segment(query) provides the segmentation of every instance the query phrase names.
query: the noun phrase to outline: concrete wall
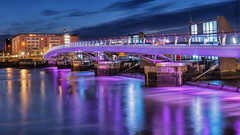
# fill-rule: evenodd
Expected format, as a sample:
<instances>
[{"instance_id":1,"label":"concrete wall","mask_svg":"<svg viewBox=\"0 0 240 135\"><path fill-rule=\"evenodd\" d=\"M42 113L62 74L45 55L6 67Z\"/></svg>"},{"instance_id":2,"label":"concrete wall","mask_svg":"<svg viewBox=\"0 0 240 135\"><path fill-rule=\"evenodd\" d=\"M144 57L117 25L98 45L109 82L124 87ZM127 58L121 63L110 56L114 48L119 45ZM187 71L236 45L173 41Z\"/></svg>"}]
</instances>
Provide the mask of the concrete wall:
<instances>
[{"instance_id":1,"label":"concrete wall","mask_svg":"<svg viewBox=\"0 0 240 135\"><path fill-rule=\"evenodd\" d=\"M187 71L187 67L185 66L150 66L146 66L144 67L145 77L145 82L146 86L163 87L171 87L182 86L183 84L183 79L182 77L183 73Z\"/></svg>"},{"instance_id":2,"label":"concrete wall","mask_svg":"<svg viewBox=\"0 0 240 135\"><path fill-rule=\"evenodd\" d=\"M218 28L218 32L222 33L223 32L233 32L234 31L232 27L226 19L222 16L217 16L217 20L218 24L217 23Z\"/></svg>"},{"instance_id":3,"label":"concrete wall","mask_svg":"<svg viewBox=\"0 0 240 135\"><path fill-rule=\"evenodd\" d=\"M102 64L97 63L93 65L96 67L94 68L95 72L95 76L111 76L115 75L119 72L120 68L120 63L100 63Z\"/></svg>"},{"instance_id":4,"label":"concrete wall","mask_svg":"<svg viewBox=\"0 0 240 135\"><path fill-rule=\"evenodd\" d=\"M236 58L226 58L220 57L219 60L220 65L221 79L227 79L232 77L236 75L237 67Z\"/></svg>"},{"instance_id":5,"label":"concrete wall","mask_svg":"<svg viewBox=\"0 0 240 135\"><path fill-rule=\"evenodd\" d=\"M142 68L142 69L146 66L154 66L156 64L154 64L150 61L140 59L140 68Z\"/></svg>"}]
</instances>

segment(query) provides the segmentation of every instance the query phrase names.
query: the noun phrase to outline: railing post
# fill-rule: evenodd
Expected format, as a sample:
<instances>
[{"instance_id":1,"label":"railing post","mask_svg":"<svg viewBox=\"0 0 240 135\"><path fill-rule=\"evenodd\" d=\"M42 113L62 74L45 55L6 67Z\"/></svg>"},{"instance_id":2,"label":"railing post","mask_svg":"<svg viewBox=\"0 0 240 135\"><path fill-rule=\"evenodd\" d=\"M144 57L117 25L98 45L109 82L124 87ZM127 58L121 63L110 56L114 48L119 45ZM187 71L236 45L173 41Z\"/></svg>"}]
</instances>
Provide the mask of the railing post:
<instances>
[{"instance_id":1,"label":"railing post","mask_svg":"<svg viewBox=\"0 0 240 135\"><path fill-rule=\"evenodd\" d=\"M207 43L207 36L205 35L204 41L204 45L208 44Z\"/></svg>"},{"instance_id":2,"label":"railing post","mask_svg":"<svg viewBox=\"0 0 240 135\"><path fill-rule=\"evenodd\" d=\"M135 38L135 45L137 45L137 38Z\"/></svg>"},{"instance_id":3,"label":"railing post","mask_svg":"<svg viewBox=\"0 0 240 135\"><path fill-rule=\"evenodd\" d=\"M222 45L225 45L226 41L226 39L227 35L225 34L223 34Z\"/></svg>"},{"instance_id":4,"label":"railing post","mask_svg":"<svg viewBox=\"0 0 240 135\"><path fill-rule=\"evenodd\" d=\"M111 39L109 37L109 47L111 44Z\"/></svg>"},{"instance_id":5,"label":"railing post","mask_svg":"<svg viewBox=\"0 0 240 135\"><path fill-rule=\"evenodd\" d=\"M189 47L191 44L191 38L193 37L189 36L188 43Z\"/></svg>"},{"instance_id":6,"label":"railing post","mask_svg":"<svg viewBox=\"0 0 240 135\"><path fill-rule=\"evenodd\" d=\"M145 45L146 38L144 36L143 41L143 45Z\"/></svg>"},{"instance_id":7,"label":"railing post","mask_svg":"<svg viewBox=\"0 0 240 135\"><path fill-rule=\"evenodd\" d=\"M152 45L156 44L155 43L155 37L153 37L152 40Z\"/></svg>"},{"instance_id":8,"label":"railing post","mask_svg":"<svg viewBox=\"0 0 240 135\"><path fill-rule=\"evenodd\" d=\"M237 44L237 40L235 39L237 39L234 35L233 37L232 41L233 39L233 44L236 45Z\"/></svg>"},{"instance_id":9,"label":"railing post","mask_svg":"<svg viewBox=\"0 0 240 135\"><path fill-rule=\"evenodd\" d=\"M163 45L167 44L166 43L166 37L163 37Z\"/></svg>"},{"instance_id":10,"label":"railing post","mask_svg":"<svg viewBox=\"0 0 240 135\"><path fill-rule=\"evenodd\" d=\"M115 45L117 45L117 40L115 38Z\"/></svg>"},{"instance_id":11,"label":"railing post","mask_svg":"<svg viewBox=\"0 0 240 135\"><path fill-rule=\"evenodd\" d=\"M176 47L178 40L178 36L175 36L175 40L174 44Z\"/></svg>"},{"instance_id":12,"label":"railing post","mask_svg":"<svg viewBox=\"0 0 240 135\"><path fill-rule=\"evenodd\" d=\"M104 41L104 46L106 46L107 42L106 38Z\"/></svg>"}]
</instances>

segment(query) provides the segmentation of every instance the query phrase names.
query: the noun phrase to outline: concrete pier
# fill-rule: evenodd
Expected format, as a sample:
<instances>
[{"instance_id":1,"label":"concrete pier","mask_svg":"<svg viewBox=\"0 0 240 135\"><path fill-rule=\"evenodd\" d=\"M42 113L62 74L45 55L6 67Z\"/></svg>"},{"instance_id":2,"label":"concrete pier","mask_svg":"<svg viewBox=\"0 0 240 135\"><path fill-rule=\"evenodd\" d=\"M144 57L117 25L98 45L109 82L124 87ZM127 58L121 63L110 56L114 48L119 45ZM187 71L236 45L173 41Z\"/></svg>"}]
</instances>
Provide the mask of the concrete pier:
<instances>
[{"instance_id":1,"label":"concrete pier","mask_svg":"<svg viewBox=\"0 0 240 135\"><path fill-rule=\"evenodd\" d=\"M89 61L84 61L86 62L82 61L73 61L71 65L71 71L89 71L89 70L94 68L94 65Z\"/></svg>"},{"instance_id":2,"label":"concrete pier","mask_svg":"<svg viewBox=\"0 0 240 135\"><path fill-rule=\"evenodd\" d=\"M187 67L185 63L163 62L165 63L160 63L156 64L153 66L146 66L144 67L145 77L145 84L146 86L161 87L171 87L182 86L183 84L183 76L182 78L183 73L187 72Z\"/></svg>"},{"instance_id":3,"label":"concrete pier","mask_svg":"<svg viewBox=\"0 0 240 135\"><path fill-rule=\"evenodd\" d=\"M119 62L107 61L101 61L93 65L95 66L94 70L95 68L95 76L111 76L115 75L119 72L120 68L120 64Z\"/></svg>"},{"instance_id":4,"label":"concrete pier","mask_svg":"<svg viewBox=\"0 0 240 135\"><path fill-rule=\"evenodd\" d=\"M221 79L232 79L236 78L236 74L237 68L236 58L228 58L220 57L219 59L220 69L220 73Z\"/></svg>"}]
</instances>

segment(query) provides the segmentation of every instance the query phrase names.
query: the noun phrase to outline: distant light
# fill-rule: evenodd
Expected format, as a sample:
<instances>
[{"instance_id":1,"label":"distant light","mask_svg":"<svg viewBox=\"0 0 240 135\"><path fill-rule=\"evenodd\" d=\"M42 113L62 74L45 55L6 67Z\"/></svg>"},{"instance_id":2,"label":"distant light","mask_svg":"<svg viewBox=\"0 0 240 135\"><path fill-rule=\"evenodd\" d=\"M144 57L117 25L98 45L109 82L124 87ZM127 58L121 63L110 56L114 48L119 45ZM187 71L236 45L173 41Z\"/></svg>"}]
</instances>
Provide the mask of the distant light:
<instances>
[{"instance_id":1,"label":"distant light","mask_svg":"<svg viewBox=\"0 0 240 135\"><path fill-rule=\"evenodd\" d=\"M171 42L167 39L166 42L167 43Z\"/></svg>"},{"instance_id":2,"label":"distant light","mask_svg":"<svg viewBox=\"0 0 240 135\"><path fill-rule=\"evenodd\" d=\"M233 36L233 44L236 44L236 40Z\"/></svg>"},{"instance_id":3,"label":"distant light","mask_svg":"<svg viewBox=\"0 0 240 135\"><path fill-rule=\"evenodd\" d=\"M20 54L24 55L26 53L23 52Z\"/></svg>"},{"instance_id":4,"label":"distant light","mask_svg":"<svg viewBox=\"0 0 240 135\"><path fill-rule=\"evenodd\" d=\"M193 55L193 58L197 57L197 55Z\"/></svg>"}]
</instances>

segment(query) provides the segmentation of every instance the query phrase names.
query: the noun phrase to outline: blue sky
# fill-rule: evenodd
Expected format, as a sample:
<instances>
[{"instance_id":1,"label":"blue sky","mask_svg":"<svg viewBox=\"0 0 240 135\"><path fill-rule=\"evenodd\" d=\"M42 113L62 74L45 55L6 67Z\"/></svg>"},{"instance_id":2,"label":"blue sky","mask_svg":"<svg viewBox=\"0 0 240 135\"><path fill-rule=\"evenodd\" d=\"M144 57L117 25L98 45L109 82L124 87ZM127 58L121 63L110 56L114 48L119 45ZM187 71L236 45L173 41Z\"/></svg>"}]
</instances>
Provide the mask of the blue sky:
<instances>
[{"instance_id":1,"label":"blue sky","mask_svg":"<svg viewBox=\"0 0 240 135\"><path fill-rule=\"evenodd\" d=\"M80 0L5 0L0 2L0 35L6 35L26 32L45 33L58 33L64 28L79 34L80 38L97 38L107 36L121 36L130 33L135 33L141 31L148 33L159 33L169 31L184 32L188 26L189 18L189 10L191 11L193 20L194 21L207 19L215 17L219 15L224 15L235 28L239 29L239 0L110 0L86 0L88 1Z\"/></svg>"}]
</instances>

